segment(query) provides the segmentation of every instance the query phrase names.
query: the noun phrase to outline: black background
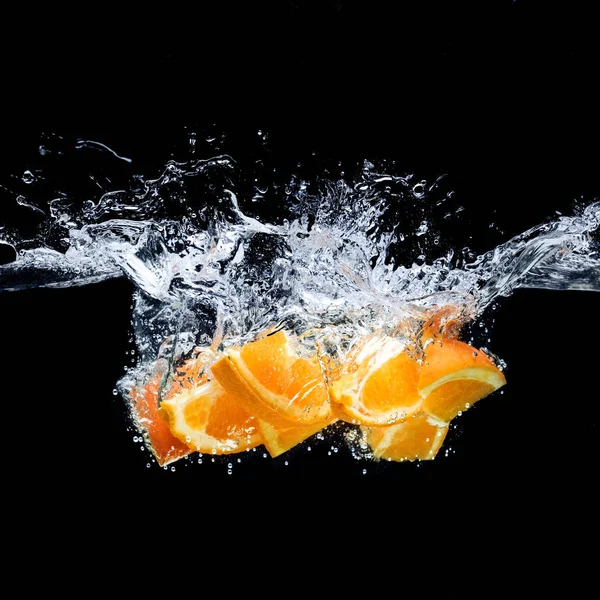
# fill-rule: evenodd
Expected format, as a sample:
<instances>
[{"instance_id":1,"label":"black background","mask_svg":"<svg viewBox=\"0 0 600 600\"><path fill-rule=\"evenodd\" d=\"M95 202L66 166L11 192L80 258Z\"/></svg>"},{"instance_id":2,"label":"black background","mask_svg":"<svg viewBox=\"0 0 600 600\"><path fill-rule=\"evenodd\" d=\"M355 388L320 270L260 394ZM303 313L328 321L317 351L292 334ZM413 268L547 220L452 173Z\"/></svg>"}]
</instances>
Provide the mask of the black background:
<instances>
[{"instance_id":1,"label":"black background","mask_svg":"<svg viewBox=\"0 0 600 600\"><path fill-rule=\"evenodd\" d=\"M136 8L97 2L71 9L57 4L3 20L2 57L3 65L2 178L24 171L44 131L101 141L135 161L148 173L176 154L190 131L225 130L238 139L240 156L255 130L263 129L282 165L291 165L312 155L350 165L367 158L392 158L402 170L432 177L446 172L466 205L487 225L491 213L504 229L519 233L560 211L569 213L575 199L590 202L600 194L598 175L597 47L591 15L584 3L486 2L337 2L164 3ZM427 464L367 466L339 455L295 453L288 460L243 462L228 476L225 463L177 466L175 472L145 467L149 457L134 440L120 400L111 393L129 351L130 283L120 280L65 291L37 290L1 294L3 399L5 424L4 465L13 489L78 507L94 503L128 517L132 506L185 501L202 510L238 511L241 506L280 508L296 503L330 524L347 504L375 507L391 515L425 511L444 526L484 516L478 523L487 529L508 511L543 529L589 527L597 497L594 485L598 460L597 320L600 298L596 293L520 291L500 302L490 348L507 362L505 393L485 400L463 416L452 441L453 453Z\"/></svg>"}]
</instances>

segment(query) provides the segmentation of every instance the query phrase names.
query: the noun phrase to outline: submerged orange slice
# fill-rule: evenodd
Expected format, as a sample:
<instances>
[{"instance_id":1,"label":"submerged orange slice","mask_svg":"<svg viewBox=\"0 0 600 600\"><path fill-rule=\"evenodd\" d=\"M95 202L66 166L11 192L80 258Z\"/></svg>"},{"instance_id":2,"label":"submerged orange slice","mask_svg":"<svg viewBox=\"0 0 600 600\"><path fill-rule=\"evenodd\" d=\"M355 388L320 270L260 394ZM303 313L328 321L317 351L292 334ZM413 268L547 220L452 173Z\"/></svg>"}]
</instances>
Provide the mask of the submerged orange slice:
<instances>
[{"instance_id":1,"label":"submerged orange slice","mask_svg":"<svg viewBox=\"0 0 600 600\"><path fill-rule=\"evenodd\" d=\"M401 422L393 425L381 427L361 427L367 443L370 447L376 460L380 459L401 462L403 461L430 460L434 458L442 446L448 431L448 425L439 425L431 421L426 414L421 413L412 416Z\"/></svg>"},{"instance_id":2,"label":"submerged orange slice","mask_svg":"<svg viewBox=\"0 0 600 600\"><path fill-rule=\"evenodd\" d=\"M248 343L241 348L230 348L224 351L224 356L211 367L212 372L220 383L240 404L246 411L273 426L284 429L293 426L321 424L323 427L333 421L334 417L332 413L322 372L316 354L307 358L303 357L296 351L287 334L282 330Z\"/></svg>"},{"instance_id":3,"label":"submerged orange slice","mask_svg":"<svg viewBox=\"0 0 600 600\"><path fill-rule=\"evenodd\" d=\"M235 400L220 385L216 380L202 382L194 390L182 392L166 399L161 403L159 414L166 422L172 434L192 450L203 453L220 454L230 454L257 446L262 442L256 419L241 408Z\"/></svg>"},{"instance_id":4,"label":"submerged orange slice","mask_svg":"<svg viewBox=\"0 0 600 600\"><path fill-rule=\"evenodd\" d=\"M294 447L308 439L330 424L325 425L321 422L315 424L286 427L277 427L263 420L258 419L259 429L262 435L264 445L272 458L278 457Z\"/></svg>"},{"instance_id":5,"label":"submerged orange slice","mask_svg":"<svg viewBox=\"0 0 600 600\"><path fill-rule=\"evenodd\" d=\"M449 422L461 412L467 410L480 400L506 384L505 376L495 363L482 351L460 340L443 337L428 345L425 350L424 363L418 381L418 392L423 401L423 409L432 417L444 423Z\"/></svg>"},{"instance_id":6,"label":"submerged orange slice","mask_svg":"<svg viewBox=\"0 0 600 600\"><path fill-rule=\"evenodd\" d=\"M417 390L420 368L418 361L411 355L406 345L402 341L389 336L378 334L365 339L351 351L345 364L336 378L329 383L329 392L333 413L339 418L351 423L372 426L390 425L402 421L419 410L422 402Z\"/></svg>"},{"instance_id":7,"label":"submerged orange slice","mask_svg":"<svg viewBox=\"0 0 600 600\"><path fill-rule=\"evenodd\" d=\"M159 417L159 402L160 376L155 375L141 388L133 387L130 392L132 416L138 428L143 434L152 453L160 466L167 465L180 459L192 452L189 446L173 435L169 428L168 424Z\"/></svg>"}]
</instances>

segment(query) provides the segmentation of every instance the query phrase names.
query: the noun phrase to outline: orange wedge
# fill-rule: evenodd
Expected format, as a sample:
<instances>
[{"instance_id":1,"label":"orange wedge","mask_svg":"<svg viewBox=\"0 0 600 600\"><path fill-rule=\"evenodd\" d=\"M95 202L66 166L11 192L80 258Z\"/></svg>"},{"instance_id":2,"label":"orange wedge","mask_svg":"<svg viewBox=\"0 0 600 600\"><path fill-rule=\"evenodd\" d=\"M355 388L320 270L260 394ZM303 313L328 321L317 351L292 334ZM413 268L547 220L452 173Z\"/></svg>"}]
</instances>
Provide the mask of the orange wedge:
<instances>
[{"instance_id":1,"label":"orange wedge","mask_svg":"<svg viewBox=\"0 0 600 600\"><path fill-rule=\"evenodd\" d=\"M154 375L143 388L133 387L130 391L132 414L138 428L142 432L148 443L148 447L152 452L161 467L176 461L192 452L188 445L184 443L172 434L167 424L159 416L159 401L160 375Z\"/></svg>"},{"instance_id":2,"label":"orange wedge","mask_svg":"<svg viewBox=\"0 0 600 600\"><path fill-rule=\"evenodd\" d=\"M351 350L339 374L334 380L329 382L329 391L332 410L335 416L350 423L372 426L390 425L402 421L419 410L422 402L417 390L417 384L419 379L420 365L411 354L407 345L398 339L380 334L376 334L364 339Z\"/></svg>"},{"instance_id":3,"label":"orange wedge","mask_svg":"<svg viewBox=\"0 0 600 600\"><path fill-rule=\"evenodd\" d=\"M211 367L212 373L227 392L234 397L247 412L277 428L284 429L294 426L307 425L311 426L319 424L323 427L334 420L322 372L316 354L306 358L301 356L285 331L280 330L248 343L241 348L233 347L224 351L224 356Z\"/></svg>"},{"instance_id":4,"label":"orange wedge","mask_svg":"<svg viewBox=\"0 0 600 600\"><path fill-rule=\"evenodd\" d=\"M259 429L262 435L264 445L272 458L279 456L324 429L324 424L320 422L315 424L286 427L277 427L263 420L258 419L259 425Z\"/></svg>"},{"instance_id":5,"label":"orange wedge","mask_svg":"<svg viewBox=\"0 0 600 600\"><path fill-rule=\"evenodd\" d=\"M367 443L373 452L373 457L378 460L403 461L430 460L434 458L442 446L448 430L448 425L439 425L431 421L426 414L422 413L411 416L402 422L393 425L381 427L361 427Z\"/></svg>"},{"instance_id":6,"label":"orange wedge","mask_svg":"<svg viewBox=\"0 0 600 600\"><path fill-rule=\"evenodd\" d=\"M446 424L461 412L473 406L478 401L506 384L505 375L485 353L466 343L457 339L446 337L441 337L426 347L423 366L417 383L418 392L423 401L423 408L430 416Z\"/></svg>"},{"instance_id":7,"label":"orange wedge","mask_svg":"<svg viewBox=\"0 0 600 600\"><path fill-rule=\"evenodd\" d=\"M172 388L160 405L159 413L174 437L194 451L215 454L227 454L234 453L258 446L262 441L258 426L257 420L240 406L238 402L215 379L209 380L205 370L198 372L198 361L191 360L180 370ZM194 373L198 378L189 377Z\"/></svg>"}]
</instances>

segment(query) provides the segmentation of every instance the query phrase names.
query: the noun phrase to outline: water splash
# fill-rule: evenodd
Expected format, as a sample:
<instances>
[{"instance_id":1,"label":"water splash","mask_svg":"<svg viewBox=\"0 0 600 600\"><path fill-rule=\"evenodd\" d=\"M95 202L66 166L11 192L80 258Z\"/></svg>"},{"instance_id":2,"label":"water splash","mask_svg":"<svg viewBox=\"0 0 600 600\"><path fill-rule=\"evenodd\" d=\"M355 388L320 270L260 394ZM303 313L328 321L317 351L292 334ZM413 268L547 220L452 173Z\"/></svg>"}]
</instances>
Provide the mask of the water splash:
<instances>
[{"instance_id":1,"label":"water splash","mask_svg":"<svg viewBox=\"0 0 600 600\"><path fill-rule=\"evenodd\" d=\"M418 315L433 306L461 305L472 320L480 317L498 296L507 296L520 288L600 291L600 201L574 209L573 214L540 224L477 256L444 234L464 216L451 191L443 188L441 176L430 182L365 161L354 177L320 175L309 180L293 173L287 180L274 175L259 160L249 170L226 153L182 162L168 160L155 179L131 171L133 162L100 142L79 139L70 151L105 152L129 170L120 176L122 188L109 187L112 181L89 174L85 193L70 194L49 184L40 170L25 169L19 189L2 185L13 211L0 229L0 243L14 249L15 260L0 266L0 290L87 285L115 277L128 277L136 286L132 319L139 363L119 384L124 394L161 356L171 363L198 346L238 345L270 326L282 322L299 331L332 326L348 337L377 329L391 330L408 317ZM42 158L52 154L52 138L39 147ZM194 135L193 156L198 153Z\"/></svg>"}]
</instances>

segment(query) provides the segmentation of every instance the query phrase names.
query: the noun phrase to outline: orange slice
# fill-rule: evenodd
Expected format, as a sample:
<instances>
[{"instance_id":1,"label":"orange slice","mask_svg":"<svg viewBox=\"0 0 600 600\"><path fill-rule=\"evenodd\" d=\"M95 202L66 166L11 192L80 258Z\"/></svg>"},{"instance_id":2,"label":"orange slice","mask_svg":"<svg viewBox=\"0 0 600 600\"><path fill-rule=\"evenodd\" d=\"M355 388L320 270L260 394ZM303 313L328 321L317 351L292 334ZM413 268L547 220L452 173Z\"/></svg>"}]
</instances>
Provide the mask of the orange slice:
<instances>
[{"instance_id":1,"label":"orange slice","mask_svg":"<svg viewBox=\"0 0 600 600\"><path fill-rule=\"evenodd\" d=\"M448 425L439 425L431 421L426 414L422 413L409 417L402 422L393 425L381 427L361 427L367 443L373 452L373 457L378 460L403 461L430 460L434 458L442 446L448 430Z\"/></svg>"},{"instance_id":2,"label":"orange slice","mask_svg":"<svg viewBox=\"0 0 600 600\"><path fill-rule=\"evenodd\" d=\"M286 332L281 330L246 344L241 348L233 347L224 351L224 356L211 367L212 372L226 391L234 397L247 412L275 427L283 429L293 426L321 424L323 427L334 419L331 409L323 375L316 354L305 359L298 353Z\"/></svg>"},{"instance_id":3,"label":"orange slice","mask_svg":"<svg viewBox=\"0 0 600 600\"><path fill-rule=\"evenodd\" d=\"M325 428L327 424L320 423L305 425L286 427L277 427L272 425L266 421L258 419L259 429L262 435L264 445L272 458L279 456L306 440Z\"/></svg>"},{"instance_id":4,"label":"orange slice","mask_svg":"<svg viewBox=\"0 0 600 600\"><path fill-rule=\"evenodd\" d=\"M258 426L257 420L240 406L238 402L215 379L209 380L205 371L192 383L189 379L190 372L197 371L196 361L191 361L179 372L179 378L165 399L161 403L158 413L167 424L172 435L193 450L201 453L222 454L234 453L258 446L262 441Z\"/></svg>"},{"instance_id":5,"label":"orange slice","mask_svg":"<svg viewBox=\"0 0 600 600\"><path fill-rule=\"evenodd\" d=\"M188 445L181 441L172 434L167 424L159 416L159 401L160 375L154 375L143 388L133 387L130 392L132 415L138 428L143 434L151 451L161 467L176 461L192 452Z\"/></svg>"},{"instance_id":6,"label":"orange slice","mask_svg":"<svg viewBox=\"0 0 600 600\"><path fill-rule=\"evenodd\" d=\"M443 337L426 346L423 366L418 381L418 393L423 399L423 408L429 415L442 422L446 423L481 399L487 396L507 383L503 373L485 353L466 343L457 339Z\"/></svg>"},{"instance_id":7,"label":"orange slice","mask_svg":"<svg viewBox=\"0 0 600 600\"><path fill-rule=\"evenodd\" d=\"M339 418L351 423L372 426L390 425L401 421L419 410L422 402L417 390L417 384L419 379L420 365L410 353L406 344L396 338L379 334L364 339L351 351L338 377L329 383L329 391L333 413Z\"/></svg>"}]
</instances>

